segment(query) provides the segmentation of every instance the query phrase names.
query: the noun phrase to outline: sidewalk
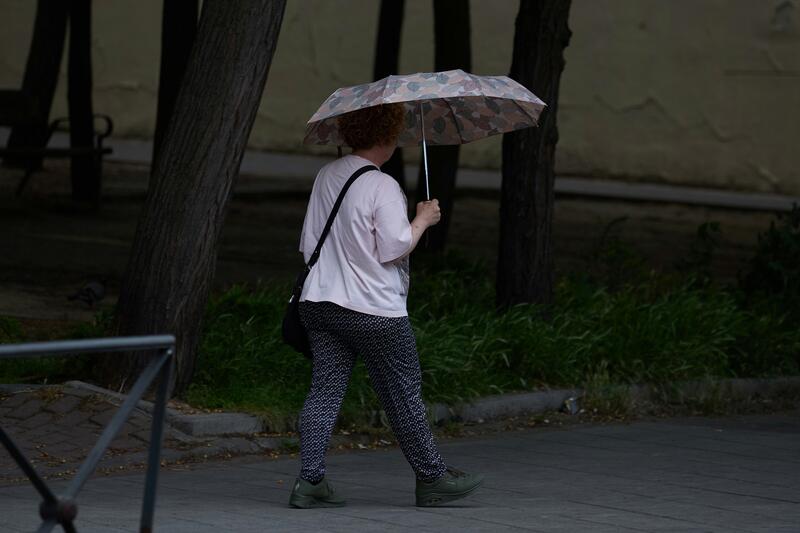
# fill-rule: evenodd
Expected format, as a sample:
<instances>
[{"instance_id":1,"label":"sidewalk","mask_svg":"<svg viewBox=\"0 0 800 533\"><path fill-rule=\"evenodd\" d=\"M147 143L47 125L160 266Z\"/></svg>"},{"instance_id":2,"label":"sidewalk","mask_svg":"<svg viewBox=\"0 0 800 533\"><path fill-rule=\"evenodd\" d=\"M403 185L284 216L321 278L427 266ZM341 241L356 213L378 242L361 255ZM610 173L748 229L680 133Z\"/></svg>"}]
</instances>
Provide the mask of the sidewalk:
<instances>
[{"instance_id":1,"label":"sidewalk","mask_svg":"<svg viewBox=\"0 0 800 533\"><path fill-rule=\"evenodd\" d=\"M328 476L350 500L346 508L304 511L290 509L285 505L299 464L297 458L245 458L178 471L163 471L159 484L155 530L177 532L234 531L470 531L613 532L625 531L796 532L800 528L800 411L781 414L719 418L690 418L638 422L628 425L590 425L561 429L550 428L501 433L487 437L443 441L439 448L448 462L457 467L487 473L487 483L471 497L447 507L421 509L413 506L413 476L398 449L330 454L328 464ZM126 531L136 530L144 476L137 474L91 479L79 498L78 531ZM0 487L0 528L4 531L33 531L38 501L30 485Z\"/></svg>"},{"instance_id":2,"label":"sidewalk","mask_svg":"<svg viewBox=\"0 0 800 533\"><path fill-rule=\"evenodd\" d=\"M561 176L555 181L554 188L556 194L589 198L663 202L703 206L712 206L744 210L789 211L794 201L800 203L800 197L763 192L745 192L665 184L629 182L585 176ZM328 155L310 155L246 150L240 169L242 174L274 178L287 178L287 181L309 187L319 168L335 157L335 149L331 147ZM111 162L150 164L152 155L152 140L112 138L105 143L114 150L106 159ZM501 181L500 171L492 170L461 168L458 175L458 189L500 190ZM408 185L412 189L416 188L418 165L406 165L405 172ZM57 132L51 141L50 146L69 146L68 134ZM0 128L0 145L5 145L9 132L9 128Z\"/></svg>"},{"instance_id":3,"label":"sidewalk","mask_svg":"<svg viewBox=\"0 0 800 533\"><path fill-rule=\"evenodd\" d=\"M624 200L666 202L704 206L713 206L745 210L790 211L793 202L800 202L798 197L770 193L744 192L664 184L636 183L578 176L559 176L554 185L555 193L571 196ZM247 150L242 161L241 172L250 175L288 178L303 182L311 181L320 167L334 158L332 148L330 156L316 156ZM113 161L149 164L152 152L152 141L126 139L111 139L109 144L115 151L108 159ZM500 190L501 178L499 171L463 168L459 169L458 184L459 189ZM408 187L416 188L417 165L406 165L405 171ZM68 145L66 135L54 140Z\"/></svg>"}]
</instances>

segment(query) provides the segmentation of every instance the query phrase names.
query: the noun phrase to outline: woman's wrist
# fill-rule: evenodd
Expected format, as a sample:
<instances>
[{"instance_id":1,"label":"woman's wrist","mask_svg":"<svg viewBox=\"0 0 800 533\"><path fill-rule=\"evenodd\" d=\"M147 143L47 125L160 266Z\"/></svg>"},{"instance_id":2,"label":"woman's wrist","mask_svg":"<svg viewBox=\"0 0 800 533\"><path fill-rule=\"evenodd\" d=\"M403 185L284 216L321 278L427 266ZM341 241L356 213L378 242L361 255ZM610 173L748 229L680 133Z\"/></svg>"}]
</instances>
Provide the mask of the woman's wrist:
<instances>
[{"instance_id":1,"label":"woman's wrist","mask_svg":"<svg viewBox=\"0 0 800 533\"><path fill-rule=\"evenodd\" d=\"M421 219L422 218L418 216L414 218L414 219L411 223L412 228L415 228L419 230L424 231L430 225L425 222L425 221Z\"/></svg>"}]
</instances>

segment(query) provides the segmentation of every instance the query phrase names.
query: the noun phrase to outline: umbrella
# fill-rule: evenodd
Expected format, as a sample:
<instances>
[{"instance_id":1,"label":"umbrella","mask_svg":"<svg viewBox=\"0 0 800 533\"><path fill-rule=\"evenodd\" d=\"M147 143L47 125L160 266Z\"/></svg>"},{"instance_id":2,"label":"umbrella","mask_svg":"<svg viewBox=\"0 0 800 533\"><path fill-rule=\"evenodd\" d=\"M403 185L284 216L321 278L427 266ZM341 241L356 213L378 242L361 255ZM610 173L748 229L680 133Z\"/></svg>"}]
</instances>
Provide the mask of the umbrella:
<instances>
[{"instance_id":1,"label":"umbrella","mask_svg":"<svg viewBox=\"0 0 800 533\"><path fill-rule=\"evenodd\" d=\"M398 146L422 144L427 189L428 189L427 144L442 145L463 144L493 135L536 125L539 117L546 104L522 85L505 76L478 76L457 69L448 71L389 76L375 82L337 89L320 107L308 122L304 143L310 144L343 146L344 142L338 131L337 118L342 114L372 106L390 103L403 103L406 113L405 127L398 139Z\"/></svg>"}]
</instances>

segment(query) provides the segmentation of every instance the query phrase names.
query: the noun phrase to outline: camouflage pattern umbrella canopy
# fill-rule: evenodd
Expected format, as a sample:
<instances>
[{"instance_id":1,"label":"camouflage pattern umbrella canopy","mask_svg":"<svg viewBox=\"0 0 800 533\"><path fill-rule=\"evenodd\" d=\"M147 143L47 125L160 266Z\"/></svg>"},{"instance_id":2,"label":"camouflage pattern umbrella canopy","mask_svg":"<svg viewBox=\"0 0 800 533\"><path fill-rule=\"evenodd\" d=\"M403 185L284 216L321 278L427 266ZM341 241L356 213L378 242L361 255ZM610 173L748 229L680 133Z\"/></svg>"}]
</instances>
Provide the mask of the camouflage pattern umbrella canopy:
<instances>
[{"instance_id":1,"label":"camouflage pattern umbrella canopy","mask_svg":"<svg viewBox=\"0 0 800 533\"><path fill-rule=\"evenodd\" d=\"M337 89L308 121L304 143L341 146L345 143L338 131L337 118L345 113L381 104L402 103L405 107L405 127L398 139L398 146L422 144L426 184L426 195L429 200L428 172L426 144L445 145L463 144L493 135L536 125L540 114L546 104L523 86L506 76L477 76L457 69L448 71L397 76L393 75L371 83Z\"/></svg>"},{"instance_id":2,"label":"camouflage pattern umbrella canopy","mask_svg":"<svg viewBox=\"0 0 800 533\"><path fill-rule=\"evenodd\" d=\"M338 132L337 119L342 114L364 108L387 103L403 103L406 108L406 126L398 140L398 146L417 145L424 141L430 144L443 145L463 144L492 135L536 125L545 103L523 86L506 76L476 76L460 70L392 76L370 83L337 89L321 106L308 122L304 143L341 146L345 143Z\"/></svg>"}]
</instances>

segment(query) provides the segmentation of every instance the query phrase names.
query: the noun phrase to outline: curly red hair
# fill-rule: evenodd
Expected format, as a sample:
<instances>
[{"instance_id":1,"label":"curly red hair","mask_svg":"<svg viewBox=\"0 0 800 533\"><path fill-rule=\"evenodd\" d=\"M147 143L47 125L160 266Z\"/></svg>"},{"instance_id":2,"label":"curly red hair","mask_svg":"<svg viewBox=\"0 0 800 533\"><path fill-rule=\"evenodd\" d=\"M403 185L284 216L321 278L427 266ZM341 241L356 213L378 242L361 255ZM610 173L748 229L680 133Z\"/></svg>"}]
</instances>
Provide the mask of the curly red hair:
<instances>
[{"instance_id":1,"label":"curly red hair","mask_svg":"<svg viewBox=\"0 0 800 533\"><path fill-rule=\"evenodd\" d=\"M405 121L404 106L399 103L391 103L369 107L346 113L338 117L337 121L339 132L346 144L355 150L362 149L368 149L377 145L386 145L395 141L404 127Z\"/></svg>"}]
</instances>

